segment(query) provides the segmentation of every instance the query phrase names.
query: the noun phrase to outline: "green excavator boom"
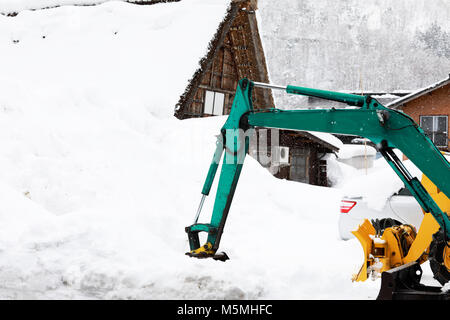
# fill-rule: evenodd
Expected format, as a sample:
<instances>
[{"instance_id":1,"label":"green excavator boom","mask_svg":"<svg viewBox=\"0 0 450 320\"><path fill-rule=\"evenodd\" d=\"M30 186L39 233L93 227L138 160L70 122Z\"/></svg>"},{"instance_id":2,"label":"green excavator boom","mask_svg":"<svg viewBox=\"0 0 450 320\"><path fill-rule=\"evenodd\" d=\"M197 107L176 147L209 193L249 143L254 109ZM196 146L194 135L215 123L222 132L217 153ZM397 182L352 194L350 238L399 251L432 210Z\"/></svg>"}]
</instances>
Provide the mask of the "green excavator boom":
<instances>
[{"instance_id":1,"label":"green excavator boom","mask_svg":"<svg viewBox=\"0 0 450 320\"><path fill-rule=\"evenodd\" d=\"M186 228L191 250L187 255L200 258L210 257L221 260L227 260L226 254L216 254L218 249L223 230L249 146L249 139L255 127L311 131L362 136L372 141L389 164L411 192L425 212L430 212L450 239L450 221L448 215L439 208L417 178L411 175L394 153L393 149L399 149L448 197L450 197L450 164L424 132L409 116L399 111L387 108L372 97L294 86L278 86L241 79L238 85L230 114L222 128L216 145L216 149L202 191L202 199L194 223ZM273 109L254 111L252 103L252 91L255 86L261 88L282 90L289 94L310 96L344 103L354 108L337 108L306 110L287 110ZM222 157L222 164L217 191L210 223L204 224L197 222L205 199L210 191ZM200 245L198 232L206 232L208 236L205 245Z\"/></svg>"}]
</instances>

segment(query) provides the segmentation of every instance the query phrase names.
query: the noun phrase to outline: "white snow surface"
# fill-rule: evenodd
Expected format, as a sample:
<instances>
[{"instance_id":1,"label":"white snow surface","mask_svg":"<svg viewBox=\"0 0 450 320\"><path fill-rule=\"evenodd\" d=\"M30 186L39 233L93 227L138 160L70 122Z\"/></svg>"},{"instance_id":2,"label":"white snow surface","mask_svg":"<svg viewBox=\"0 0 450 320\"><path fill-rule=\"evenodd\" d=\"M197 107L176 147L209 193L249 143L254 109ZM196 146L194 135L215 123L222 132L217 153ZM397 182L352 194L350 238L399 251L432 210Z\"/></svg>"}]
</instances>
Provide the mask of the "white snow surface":
<instances>
[{"instance_id":1,"label":"white snow surface","mask_svg":"<svg viewBox=\"0 0 450 320\"><path fill-rule=\"evenodd\" d=\"M348 165L342 163L338 166L332 163L330 174L335 182L334 187L339 189L345 196L356 197L362 196L367 202L368 207L377 210L381 210L389 197L400 190L404 185L400 178L399 178L383 158L376 159L372 168L358 170ZM422 172L409 160L402 162L409 172L420 180L422 176ZM401 160L401 153L397 150L395 151Z\"/></svg>"},{"instance_id":2,"label":"white snow surface","mask_svg":"<svg viewBox=\"0 0 450 320\"><path fill-rule=\"evenodd\" d=\"M232 258L225 263L207 260L196 260L183 255L189 249L184 227L192 223L219 129L226 117L178 121L173 116L173 108L222 18L226 5L225 1L190 0L179 3L139 7L120 2L110 2L94 7L64 7L41 11L25 11L14 17L0 17L0 137L0 299L374 299L379 291L380 280L351 283L351 275L358 270L362 261L362 250L357 240L342 241L338 240L337 223L344 182L358 173L330 159L336 188L326 188L277 179L250 157L246 161L228 219L220 247ZM214 198L213 191L204 208L201 222L208 222ZM425 268L425 280L431 280L430 271Z\"/></svg>"},{"instance_id":3,"label":"white snow surface","mask_svg":"<svg viewBox=\"0 0 450 320\"><path fill-rule=\"evenodd\" d=\"M343 159L347 159L358 156L375 156L377 150L373 147L368 145L361 145L353 144L355 145L350 144L346 144L341 146L338 152L338 158Z\"/></svg>"},{"instance_id":4,"label":"white snow surface","mask_svg":"<svg viewBox=\"0 0 450 320\"><path fill-rule=\"evenodd\" d=\"M322 140L338 148L342 148L343 147L343 143L337 138L333 135L328 133L322 132L311 131L307 131L308 133L313 135Z\"/></svg>"},{"instance_id":5,"label":"white snow surface","mask_svg":"<svg viewBox=\"0 0 450 320\"><path fill-rule=\"evenodd\" d=\"M6 14L15 13L26 10L36 10L56 7L61 6L74 5L78 5L83 6L100 4L111 0L0 0L0 13ZM128 2L136 2L133 0L125 0ZM124 0L118 0L121 1L126 1Z\"/></svg>"}]
</instances>

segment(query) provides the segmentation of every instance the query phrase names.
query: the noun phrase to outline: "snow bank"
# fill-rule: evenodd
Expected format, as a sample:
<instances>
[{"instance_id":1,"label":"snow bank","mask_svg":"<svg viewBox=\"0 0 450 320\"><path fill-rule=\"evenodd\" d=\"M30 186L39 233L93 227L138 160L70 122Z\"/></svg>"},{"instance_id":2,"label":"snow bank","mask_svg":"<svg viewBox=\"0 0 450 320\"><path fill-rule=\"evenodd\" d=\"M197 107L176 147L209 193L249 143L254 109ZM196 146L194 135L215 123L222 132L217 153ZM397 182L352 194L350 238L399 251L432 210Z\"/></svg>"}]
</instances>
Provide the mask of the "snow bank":
<instances>
[{"instance_id":1,"label":"snow bank","mask_svg":"<svg viewBox=\"0 0 450 320\"><path fill-rule=\"evenodd\" d=\"M338 148L341 148L343 145L343 143L337 138L333 135L328 133L323 132L307 131L309 133L326 142Z\"/></svg>"},{"instance_id":2,"label":"snow bank","mask_svg":"<svg viewBox=\"0 0 450 320\"><path fill-rule=\"evenodd\" d=\"M337 183L336 187L341 189L344 195L352 197L364 197L367 201L368 207L377 210L381 210L389 197L391 196L404 186L402 181L387 163L383 157L374 161L374 166L366 170L362 169L359 170L355 169L347 173L347 175ZM403 163L410 173L415 176L420 180L422 176L421 171L409 160L403 161Z\"/></svg>"},{"instance_id":3,"label":"snow bank","mask_svg":"<svg viewBox=\"0 0 450 320\"><path fill-rule=\"evenodd\" d=\"M363 156L374 157L376 154L376 149L370 146L366 145L354 145L346 144L341 146L338 152L338 158L341 159L348 159L354 157Z\"/></svg>"},{"instance_id":4,"label":"snow bank","mask_svg":"<svg viewBox=\"0 0 450 320\"><path fill-rule=\"evenodd\" d=\"M60 6L75 5L80 6L95 5L103 3L112 0L1 0L0 5L0 13L7 14L13 13L17 13L26 10L34 10L52 8ZM132 3L139 0L115 0L118 1L124 1Z\"/></svg>"}]
</instances>

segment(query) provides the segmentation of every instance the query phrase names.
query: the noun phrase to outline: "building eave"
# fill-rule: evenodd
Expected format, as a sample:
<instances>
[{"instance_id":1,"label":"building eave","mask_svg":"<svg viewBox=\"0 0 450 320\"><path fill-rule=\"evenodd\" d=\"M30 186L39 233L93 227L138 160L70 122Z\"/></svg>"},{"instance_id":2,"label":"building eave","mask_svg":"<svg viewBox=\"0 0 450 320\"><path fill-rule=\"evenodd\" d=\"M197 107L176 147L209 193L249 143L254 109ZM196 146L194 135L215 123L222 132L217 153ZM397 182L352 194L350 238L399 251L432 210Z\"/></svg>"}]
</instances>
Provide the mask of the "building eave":
<instances>
[{"instance_id":1,"label":"building eave","mask_svg":"<svg viewBox=\"0 0 450 320\"><path fill-rule=\"evenodd\" d=\"M431 85L424 88L422 88L409 94L396 100L395 100L385 106L394 109L398 108L408 102L426 94L433 91L438 89L450 83L450 74L449 77L445 79L439 81Z\"/></svg>"}]
</instances>

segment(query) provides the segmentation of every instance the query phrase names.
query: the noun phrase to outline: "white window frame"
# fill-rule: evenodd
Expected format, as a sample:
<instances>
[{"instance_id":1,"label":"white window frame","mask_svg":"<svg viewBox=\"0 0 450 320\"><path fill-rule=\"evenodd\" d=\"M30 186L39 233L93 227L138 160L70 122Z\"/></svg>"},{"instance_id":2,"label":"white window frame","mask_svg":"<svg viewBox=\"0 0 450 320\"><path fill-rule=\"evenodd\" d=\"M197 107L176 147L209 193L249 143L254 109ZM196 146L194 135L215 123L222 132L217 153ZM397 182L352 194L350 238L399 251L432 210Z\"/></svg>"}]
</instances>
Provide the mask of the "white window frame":
<instances>
[{"instance_id":1,"label":"white window frame","mask_svg":"<svg viewBox=\"0 0 450 320\"><path fill-rule=\"evenodd\" d=\"M436 145L438 147L447 147L448 145L448 116L446 115L420 115L420 125L423 129L423 122L424 118L432 118L433 120L433 125L432 132L425 132ZM444 145L437 145L435 141L435 134L437 133L444 133L446 136L446 144ZM446 118L445 131L441 132L437 132L438 122L438 118Z\"/></svg>"},{"instance_id":2,"label":"white window frame","mask_svg":"<svg viewBox=\"0 0 450 320\"><path fill-rule=\"evenodd\" d=\"M203 111L204 114L215 115L219 115L219 116L224 114L225 94L223 93L207 90L205 90L204 110Z\"/></svg>"}]
</instances>

